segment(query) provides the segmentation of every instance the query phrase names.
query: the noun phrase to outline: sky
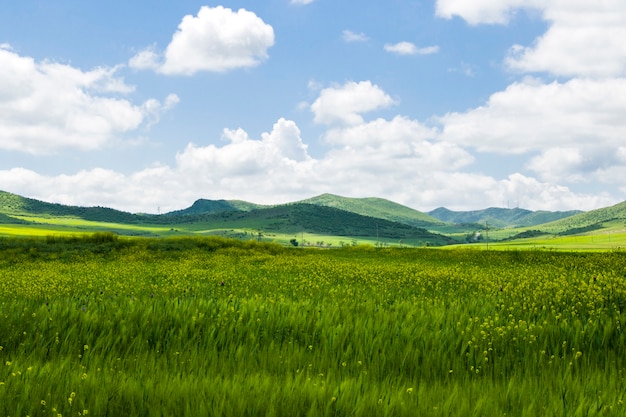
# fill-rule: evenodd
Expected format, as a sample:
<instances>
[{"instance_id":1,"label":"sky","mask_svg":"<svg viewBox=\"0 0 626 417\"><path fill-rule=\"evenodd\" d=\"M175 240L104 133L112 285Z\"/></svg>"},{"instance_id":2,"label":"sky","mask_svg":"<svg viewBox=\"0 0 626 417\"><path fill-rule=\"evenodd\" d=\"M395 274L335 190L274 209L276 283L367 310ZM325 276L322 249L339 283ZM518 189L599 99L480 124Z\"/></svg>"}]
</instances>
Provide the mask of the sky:
<instances>
[{"instance_id":1,"label":"sky","mask_svg":"<svg viewBox=\"0 0 626 417\"><path fill-rule=\"evenodd\" d=\"M239 199L261 204L294 202L328 192L347 197L382 197L424 212L443 206L456 211L497 207L542 210L590 210L626 201L626 42L626 3L622 0L378 0L249 0L245 1L145 0L0 0L0 190L50 202L83 206L104 206L131 212L162 213L188 207L197 199Z\"/></svg>"}]
</instances>

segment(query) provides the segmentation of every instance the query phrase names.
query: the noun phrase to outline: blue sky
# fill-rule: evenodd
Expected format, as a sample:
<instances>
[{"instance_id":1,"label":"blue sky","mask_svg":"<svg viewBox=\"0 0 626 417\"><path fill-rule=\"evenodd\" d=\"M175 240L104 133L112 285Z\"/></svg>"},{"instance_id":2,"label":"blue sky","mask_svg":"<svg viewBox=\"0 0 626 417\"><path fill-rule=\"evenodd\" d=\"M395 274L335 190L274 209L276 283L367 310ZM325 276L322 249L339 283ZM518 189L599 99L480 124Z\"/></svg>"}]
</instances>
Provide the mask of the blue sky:
<instances>
[{"instance_id":1,"label":"blue sky","mask_svg":"<svg viewBox=\"0 0 626 417\"><path fill-rule=\"evenodd\" d=\"M86 206L101 205L133 212L163 212L187 207L197 199L239 199L260 203L290 202L328 192L351 197L383 197L425 212L440 206L458 210L518 206L538 210L594 209L626 200L626 46L626 7L621 0L498 0L376 1L284 0L254 1L136 1L22 0L3 4L0 14L0 189L47 201Z\"/></svg>"}]
</instances>

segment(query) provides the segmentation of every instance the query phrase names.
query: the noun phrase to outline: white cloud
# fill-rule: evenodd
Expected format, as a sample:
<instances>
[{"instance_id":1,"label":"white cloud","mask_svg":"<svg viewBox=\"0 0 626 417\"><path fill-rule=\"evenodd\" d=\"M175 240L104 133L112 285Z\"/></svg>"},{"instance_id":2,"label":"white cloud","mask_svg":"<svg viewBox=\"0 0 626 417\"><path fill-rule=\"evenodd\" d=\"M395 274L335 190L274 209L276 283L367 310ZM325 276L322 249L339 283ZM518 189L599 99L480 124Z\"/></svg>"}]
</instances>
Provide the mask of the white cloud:
<instances>
[{"instance_id":1,"label":"white cloud","mask_svg":"<svg viewBox=\"0 0 626 417\"><path fill-rule=\"evenodd\" d=\"M587 146L579 147L563 147L546 149L539 155L531 159L528 164L529 169L539 174L540 178L555 183L607 183L614 182L604 175L607 170L622 169L626 168L625 159L620 157L620 151L624 147L611 148Z\"/></svg>"},{"instance_id":2,"label":"white cloud","mask_svg":"<svg viewBox=\"0 0 626 417\"><path fill-rule=\"evenodd\" d=\"M301 5L305 5L313 3L316 0L290 0L291 5L292 4Z\"/></svg>"},{"instance_id":3,"label":"white cloud","mask_svg":"<svg viewBox=\"0 0 626 417\"><path fill-rule=\"evenodd\" d=\"M476 1L454 0L437 0L436 11L438 16L448 18L459 16L471 24L507 24L517 10L530 9L538 10L545 21L549 22L549 29L530 46L514 45L505 62L513 70L525 72L545 72L560 76L611 77L626 75L626 44L621 40L626 39L626 9L622 0L605 0L597 2L585 0L480 0Z\"/></svg>"},{"instance_id":4,"label":"white cloud","mask_svg":"<svg viewBox=\"0 0 626 417\"><path fill-rule=\"evenodd\" d=\"M448 19L457 16L462 18L472 25L483 24L507 24L517 9L521 9L540 8L544 5L552 2L552 0L475 0L471 1L463 0L437 0L436 5L436 15Z\"/></svg>"},{"instance_id":5,"label":"white cloud","mask_svg":"<svg viewBox=\"0 0 626 417\"><path fill-rule=\"evenodd\" d=\"M154 45L141 51L129 60L129 65L131 68L145 70L143 69L158 70L161 65L161 58L156 50L156 46Z\"/></svg>"},{"instance_id":6,"label":"white cloud","mask_svg":"<svg viewBox=\"0 0 626 417\"><path fill-rule=\"evenodd\" d=\"M12 150L37 154L48 153L60 148L69 147L85 150L97 149L129 132L134 131L147 121L155 123L161 112L175 104L177 97L170 95L164 106L153 98L138 106L120 96L134 91L134 87L126 84L122 78L116 76L117 67L111 68L103 67L85 71L63 64L48 61L36 62L33 58L21 56L7 49L0 49L0 149Z\"/></svg>"},{"instance_id":7,"label":"white cloud","mask_svg":"<svg viewBox=\"0 0 626 417\"><path fill-rule=\"evenodd\" d=\"M499 206L506 200L519 201L521 206L534 209L559 210L575 208L590 209L616 203L614 197L599 193L592 195L576 193L567 188L518 174L499 180L487 175L458 171L473 163L473 157L456 145L434 138L436 131L408 118L398 116L390 120L379 119L356 126L332 129L324 138L332 148L320 159L311 158L296 123L283 119L278 120L270 132L262 134L260 140L251 139L243 129L224 129L224 145L189 145L177 155L175 167L158 165L127 175L104 169L84 170L71 175L48 176L20 168L0 171L0 182L5 190L48 201L85 206L104 205L133 212L164 212L184 208L198 198L237 199L269 204L294 201L327 192L354 197L378 196L424 210L429 210L443 205L459 210Z\"/></svg>"},{"instance_id":8,"label":"white cloud","mask_svg":"<svg viewBox=\"0 0 626 417\"><path fill-rule=\"evenodd\" d=\"M598 2L578 1L567 2L560 0L546 3L544 11L544 18L551 23L548 31L535 41L534 45L526 47L515 44L505 62L511 69L524 72L547 72L559 76L612 77L626 75L626 43L622 40L626 38L626 9L622 0L607 0Z\"/></svg>"},{"instance_id":9,"label":"white cloud","mask_svg":"<svg viewBox=\"0 0 626 417\"><path fill-rule=\"evenodd\" d=\"M303 144L299 130L295 123L281 118L274 126L271 133L264 133L261 140L251 140L243 129L232 130L224 129L223 139L230 143L221 147L210 145L201 148L190 143L185 150L176 157L177 165L186 172L193 171L195 175L216 181L223 177L236 176L257 176L262 177L268 173L300 162L305 162L312 160L307 153L307 147Z\"/></svg>"},{"instance_id":10,"label":"white cloud","mask_svg":"<svg viewBox=\"0 0 626 417\"><path fill-rule=\"evenodd\" d=\"M439 46L431 46L419 48L414 44L410 42L403 41L395 44L388 44L384 45L384 49L388 52L393 53L400 55L425 55L437 53L439 52Z\"/></svg>"},{"instance_id":11,"label":"white cloud","mask_svg":"<svg viewBox=\"0 0 626 417\"><path fill-rule=\"evenodd\" d=\"M604 80L582 79L574 79L564 83L556 82L545 84L535 79L525 79L524 81L512 84L506 90L493 94L485 105L462 113L449 113L439 119L443 125L442 139L483 151L503 153L523 153L533 151L540 151L546 148L564 146L583 146L590 143L595 145L614 148L621 145L626 135L626 123L623 117L626 112L626 79L608 79Z\"/></svg>"},{"instance_id":12,"label":"white cloud","mask_svg":"<svg viewBox=\"0 0 626 417\"><path fill-rule=\"evenodd\" d=\"M342 38L345 42L349 43L358 42L364 42L370 39L368 37L366 34L362 33L356 33L349 30L344 30L342 33Z\"/></svg>"},{"instance_id":13,"label":"white cloud","mask_svg":"<svg viewBox=\"0 0 626 417\"><path fill-rule=\"evenodd\" d=\"M360 83L348 82L340 87L336 87L326 88L321 91L319 96L311 106L314 116L314 122L324 124L338 124L355 125L363 122L363 118L360 114L388 107L396 102L380 88L369 81L358 82Z\"/></svg>"},{"instance_id":14,"label":"white cloud","mask_svg":"<svg viewBox=\"0 0 626 417\"><path fill-rule=\"evenodd\" d=\"M239 68L255 67L269 57L267 51L274 43L274 29L254 13L243 9L236 11L221 6L213 7L202 6L196 16L188 15L183 18L164 53L160 55L153 46L141 51L128 62L130 66L137 69L151 69L167 75L192 75L200 71L221 72Z\"/></svg>"}]
</instances>

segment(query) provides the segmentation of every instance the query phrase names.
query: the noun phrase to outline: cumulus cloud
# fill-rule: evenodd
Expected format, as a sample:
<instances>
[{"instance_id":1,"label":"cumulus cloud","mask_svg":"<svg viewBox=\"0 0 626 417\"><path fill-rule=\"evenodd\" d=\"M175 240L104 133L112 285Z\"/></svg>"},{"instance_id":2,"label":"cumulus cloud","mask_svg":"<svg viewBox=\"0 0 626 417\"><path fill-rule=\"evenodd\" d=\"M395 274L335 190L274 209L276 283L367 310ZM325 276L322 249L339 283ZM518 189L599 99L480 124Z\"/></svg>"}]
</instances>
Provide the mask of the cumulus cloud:
<instances>
[{"instance_id":1,"label":"cumulus cloud","mask_svg":"<svg viewBox=\"0 0 626 417\"><path fill-rule=\"evenodd\" d=\"M621 40L626 38L626 10L622 0L607 0L596 2L581 0L483 0L469 2L464 0L438 0L436 6L436 14L441 17L448 18L459 16L471 24L507 24L518 10L531 9L538 10L544 20L549 23L549 29L530 46L513 45L505 62L513 70L525 72L545 72L560 76L609 77L622 76L626 74L626 44Z\"/></svg>"},{"instance_id":2,"label":"cumulus cloud","mask_svg":"<svg viewBox=\"0 0 626 417\"><path fill-rule=\"evenodd\" d=\"M322 89L319 96L311 106L311 109L314 114L314 122L322 124L339 124L354 125L364 122L363 118L361 114L388 107L396 102L380 88L369 81L363 81L358 83L350 81L339 87L333 87Z\"/></svg>"},{"instance_id":3,"label":"cumulus cloud","mask_svg":"<svg viewBox=\"0 0 626 417\"><path fill-rule=\"evenodd\" d=\"M398 116L390 120L378 119L358 125L332 129L323 137L331 149L317 160L309 155L299 129L293 121L279 118L270 132L263 133L260 139L253 139L242 129L224 129L222 145L189 145L175 156L175 166L156 165L128 175L105 169L84 170L70 175L48 176L20 168L0 171L0 182L5 190L48 201L85 206L104 205L133 212L162 212L184 208L198 198L240 199L269 204L294 201L327 192L356 197L373 196L382 197L423 210L429 210L443 205L458 210L500 206L503 200L519 200L521 206L535 209L556 210L576 208L590 209L615 203L613 197L600 193L592 195L576 193L567 188L518 174L499 180L487 175L460 171L473 163L473 157L460 147L437 138L437 131L409 118Z\"/></svg>"},{"instance_id":4,"label":"cumulus cloud","mask_svg":"<svg viewBox=\"0 0 626 417\"><path fill-rule=\"evenodd\" d=\"M603 174L608 170L612 170L618 167L622 169L626 168L625 159L619 155L623 147L614 148L585 146L579 147L569 147L549 148L541 152L541 154L531 159L527 165L529 169L537 173L542 179L556 183L562 182L571 183L612 182Z\"/></svg>"},{"instance_id":5,"label":"cumulus cloud","mask_svg":"<svg viewBox=\"0 0 626 417\"><path fill-rule=\"evenodd\" d=\"M364 42L368 40L369 40L368 36L362 32L360 33L353 32L349 30L344 30L342 33L342 38L345 42L349 43L360 42Z\"/></svg>"},{"instance_id":6,"label":"cumulus cloud","mask_svg":"<svg viewBox=\"0 0 626 417\"><path fill-rule=\"evenodd\" d=\"M129 65L136 69L150 69L166 75L192 75L200 71L222 72L239 68L255 67L268 58L267 50L274 44L274 32L272 26L266 23L253 12L243 9L236 11L222 6L212 7L202 6L196 16L188 15L183 18L165 51L161 54L152 46L141 51L129 60Z\"/></svg>"},{"instance_id":7,"label":"cumulus cloud","mask_svg":"<svg viewBox=\"0 0 626 417\"><path fill-rule=\"evenodd\" d=\"M425 55L437 53L439 52L439 46L431 46L419 48L414 44L410 42L403 41L395 44L388 44L384 45L384 49L388 52L393 53L400 55Z\"/></svg>"},{"instance_id":8,"label":"cumulus cloud","mask_svg":"<svg viewBox=\"0 0 626 417\"><path fill-rule=\"evenodd\" d=\"M449 113L438 119L443 125L443 139L483 151L503 153L522 153L541 150L548 147L584 145L590 143L607 147L615 147L621 145L626 134L626 124L623 119L626 109L626 79L574 79L564 83L554 82L547 84L535 79L526 79L508 86L504 91L493 94L485 105L462 113Z\"/></svg>"},{"instance_id":9,"label":"cumulus cloud","mask_svg":"<svg viewBox=\"0 0 626 417\"><path fill-rule=\"evenodd\" d=\"M143 124L156 122L161 113L175 105L179 98L171 94L163 105L153 98L138 106L122 96L135 90L133 86L127 85L121 77L116 76L117 68L100 67L86 72L68 65L47 61L37 62L32 58L23 56L3 47L0 51L0 148L36 154L48 153L60 148L68 147L87 150L100 148L109 142L118 139L124 134L135 130Z\"/></svg>"},{"instance_id":10,"label":"cumulus cloud","mask_svg":"<svg viewBox=\"0 0 626 417\"><path fill-rule=\"evenodd\" d=\"M568 2L561 0L548 2L544 6L543 16L550 24L548 31L535 41L532 46L514 45L505 62L511 69L524 72L545 72L560 76L605 77L626 76L626 43L622 41L626 38L626 8L621 0L608 0L599 2L577 1Z\"/></svg>"}]
</instances>

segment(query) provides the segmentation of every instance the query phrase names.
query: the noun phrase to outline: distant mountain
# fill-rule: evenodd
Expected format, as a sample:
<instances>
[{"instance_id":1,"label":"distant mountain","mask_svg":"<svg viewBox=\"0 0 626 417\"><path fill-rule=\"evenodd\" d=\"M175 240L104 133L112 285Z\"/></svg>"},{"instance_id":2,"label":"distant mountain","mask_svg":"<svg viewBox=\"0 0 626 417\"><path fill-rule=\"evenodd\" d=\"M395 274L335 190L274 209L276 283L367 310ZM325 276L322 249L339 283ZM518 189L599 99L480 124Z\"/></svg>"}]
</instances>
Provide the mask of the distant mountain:
<instances>
[{"instance_id":1,"label":"distant mountain","mask_svg":"<svg viewBox=\"0 0 626 417\"><path fill-rule=\"evenodd\" d=\"M321 194L323 195L300 201L302 203L336 208L357 214L403 223L411 226L428 228L434 225L441 225L442 221L424 213L382 198L351 198L343 197L331 194Z\"/></svg>"},{"instance_id":2,"label":"distant mountain","mask_svg":"<svg viewBox=\"0 0 626 417\"><path fill-rule=\"evenodd\" d=\"M534 211L518 208L511 209L499 208L490 208L481 210L469 211L454 211L441 207L427 213L433 217L442 221L459 224L474 223L483 224L487 223L492 227L500 228L511 227L528 227L569 217L581 213L581 211L549 212L547 211Z\"/></svg>"}]
</instances>

